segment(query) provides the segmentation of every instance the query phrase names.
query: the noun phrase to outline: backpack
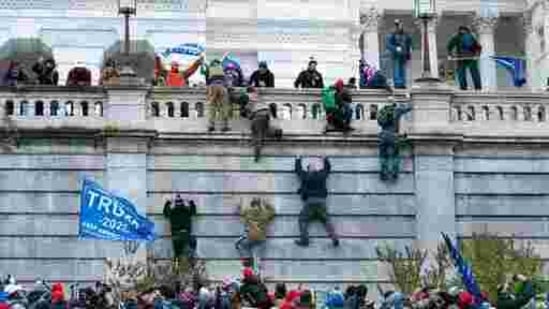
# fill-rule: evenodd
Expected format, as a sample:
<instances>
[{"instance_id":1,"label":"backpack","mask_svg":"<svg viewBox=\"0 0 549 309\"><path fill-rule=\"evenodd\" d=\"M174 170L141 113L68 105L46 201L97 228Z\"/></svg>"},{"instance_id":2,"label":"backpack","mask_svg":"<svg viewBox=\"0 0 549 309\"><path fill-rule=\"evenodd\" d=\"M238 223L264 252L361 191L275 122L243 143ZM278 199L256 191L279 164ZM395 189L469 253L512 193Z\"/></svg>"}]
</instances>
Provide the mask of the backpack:
<instances>
[{"instance_id":1,"label":"backpack","mask_svg":"<svg viewBox=\"0 0 549 309\"><path fill-rule=\"evenodd\" d=\"M331 87L327 87L323 89L322 88L321 95L322 103L326 112L332 112L336 110L337 110L335 96L336 90Z\"/></svg>"},{"instance_id":2,"label":"backpack","mask_svg":"<svg viewBox=\"0 0 549 309\"><path fill-rule=\"evenodd\" d=\"M225 76L224 71L221 65L222 64L218 64L210 66L209 71L209 78L214 77Z\"/></svg>"},{"instance_id":3,"label":"backpack","mask_svg":"<svg viewBox=\"0 0 549 309\"><path fill-rule=\"evenodd\" d=\"M476 41L472 34L466 34L461 37L461 47L462 51L471 52L475 52L476 46Z\"/></svg>"}]
</instances>

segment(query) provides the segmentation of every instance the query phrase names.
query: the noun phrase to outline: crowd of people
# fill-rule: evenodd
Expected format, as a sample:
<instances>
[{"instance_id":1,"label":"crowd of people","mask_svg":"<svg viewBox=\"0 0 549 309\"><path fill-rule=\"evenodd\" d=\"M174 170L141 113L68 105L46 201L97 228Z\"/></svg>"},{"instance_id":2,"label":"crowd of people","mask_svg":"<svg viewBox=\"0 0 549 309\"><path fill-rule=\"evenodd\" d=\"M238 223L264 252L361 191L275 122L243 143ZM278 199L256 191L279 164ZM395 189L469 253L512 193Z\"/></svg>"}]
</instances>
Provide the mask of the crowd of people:
<instances>
[{"instance_id":1,"label":"crowd of people","mask_svg":"<svg viewBox=\"0 0 549 309\"><path fill-rule=\"evenodd\" d=\"M114 295L113 289L104 283L98 282L93 286L80 288L75 284L66 289L62 282L50 285L43 281L37 281L33 287L26 289L17 284L14 277L9 276L0 283L0 308L37 309L157 309L233 309L248 308L269 309L273 308L288 309L371 309L375 308L388 309L477 309L486 308L509 309L532 308L540 309L549 307L549 293L536 298L533 281L521 275L515 275L511 281L501 285L496 299L489 300L485 292L482 299L478 299L465 289L455 286L447 289L419 288L408 295L393 289L383 291L378 285L378 301L373 301L371 294L366 285L347 286L344 291L338 285L327 291L319 291L300 285L294 289L289 289L284 282L277 283L271 291L259 275L249 267L244 267L241 276L227 277L221 282L198 282L184 287L181 282L142 289L132 289L121 291L119 295Z\"/></svg>"}]
</instances>

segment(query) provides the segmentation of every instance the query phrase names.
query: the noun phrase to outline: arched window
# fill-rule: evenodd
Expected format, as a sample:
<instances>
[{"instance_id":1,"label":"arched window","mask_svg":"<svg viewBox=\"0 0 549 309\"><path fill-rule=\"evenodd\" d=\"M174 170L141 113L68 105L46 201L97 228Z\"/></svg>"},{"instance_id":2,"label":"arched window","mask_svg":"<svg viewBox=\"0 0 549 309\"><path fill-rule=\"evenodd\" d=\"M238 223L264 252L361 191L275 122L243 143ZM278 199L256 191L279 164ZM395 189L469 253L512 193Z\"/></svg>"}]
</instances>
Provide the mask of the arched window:
<instances>
[{"instance_id":1,"label":"arched window","mask_svg":"<svg viewBox=\"0 0 549 309\"><path fill-rule=\"evenodd\" d=\"M182 118L189 118L189 103L187 102L181 102L180 109L180 114Z\"/></svg>"},{"instance_id":2,"label":"arched window","mask_svg":"<svg viewBox=\"0 0 549 309\"><path fill-rule=\"evenodd\" d=\"M468 106L466 115L467 117L467 121L474 121L475 119L475 113L474 106Z\"/></svg>"},{"instance_id":3,"label":"arched window","mask_svg":"<svg viewBox=\"0 0 549 309\"><path fill-rule=\"evenodd\" d=\"M276 103L273 103L269 104L269 105L271 116L275 119L279 118L278 117L278 110L277 105Z\"/></svg>"},{"instance_id":4,"label":"arched window","mask_svg":"<svg viewBox=\"0 0 549 309\"><path fill-rule=\"evenodd\" d=\"M291 120L292 118L292 108L291 104L287 103L285 103L282 108L281 115L282 113L281 118L285 120Z\"/></svg>"},{"instance_id":5,"label":"arched window","mask_svg":"<svg viewBox=\"0 0 549 309\"><path fill-rule=\"evenodd\" d=\"M544 106L539 106L538 109L537 117L539 122L544 122L546 119L546 112Z\"/></svg>"},{"instance_id":6,"label":"arched window","mask_svg":"<svg viewBox=\"0 0 549 309\"><path fill-rule=\"evenodd\" d=\"M320 119L321 117L321 108L320 104L317 103L312 106L312 115L313 119Z\"/></svg>"},{"instance_id":7,"label":"arched window","mask_svg":"<svg viewBox=\"0 0 549 309\"><path fill-rule=\"evenodd\" d=\"M532 111L531 107L527 106L525 106L523 111L524 113L524 120L527 121L532 121Z\"/></svg>"},{"instance_id":8,"label":"arched window","mask_svg":"<svg viewBox=\"0 0 549 309\"><path fill-rule=\"evenodd\" d=\"M498 119L499 120L504 120L504 112L502 107L500 106L496 106L496 111Z\"/></svg>"},{"instance_id":9,"label":"arched window","mask_svg":"<svg viewBox=\"0 0 549 309\"><path fill-rule=\"evenodd\" d=\"M54 100L50 102L50 116L59 116L59 111L60 107L59 106L59 102Z\"/></svg>"},{"instance_id":10,"label":"arched window","mask_svg":"<svg viewBox=\"0 0 549 309\"><path fill-rule=\"evenodd\" d=\"M69 101L65 103L65 115L68 116L74 116L74 105L72 101Z\"/></svg>"},{"instance_id":11,"label":"arched window","mask_svg":"<svg viewBox=\"0 0 549 309\"><path fill-rule=\"evenodd\" d=\"M510 114L511 120L515 121L518 120L518 110L516 106L512 106L510 109L511 116Z\"/></svg>"},{"instance_id":12,"label":"arched window","mask_svg":"<svg viewBox=\"0 0 549 309\"><path fill-rule=\"evenodd\" d=\"M37 116L44 116L44 105L43 101L36 101L35 103L34 110L35 108L34 115Z\"/></svg>"},{"instance_id":13,"label":"arched window","mask_svg":"<svg viewBox=\"0 0 549 309\"><path fill-rule=\"evenodd\" d=\"M487 106L483 106L482 109L484 120L490 120L490 114L489 107Z\"/></svg>"},{"instance_id":14,"label":"arched window","mask_svg":"<svg viewBox=\"0 0 549 309\"><path fill-rule=\"evenodd\" d=\"M21 101L20 104L20 116L28 116L29 114L29 103L26 101Z\"/></svg>"},{"instance_id":15,"label":"arched window","mask_svg":"<svg viewBox=\"0 0 549 309\"><path fill-rule=\"evenodd\" d=\"M358 120L363 120L364 118L364 108L362 104L357 104L355 108L355 119Z\"/></svg>"},{"instance_id":16,"label":"arched window","mask_svg":"<svg viewBox=\"0 0 549 309\"><path fill-rule=\"evenodd\" d=\"M103 107L102 102L98 101L94 103L94 115L97 117L103 117Z\"/></svg>"},{"instance_id":17,"label":"arched window","mask_svg":"<svg viewBox=\"0 0 549 309\"><path fill-rule=\"evenodd\" d=\"M378 106L373 104L369 106L370 121L371 120L376 120L377 118L377 116Z\"/></svg>"},{"instance_id":18,"label":"arched window","mask_svg":"<svg viewBox=\"0 0 549 309\"><path fill-rule=\"evenodd\" d=\"M89 116L89 105L87 101L83 101L80 103L81 107L82 116L86 117Z\"/></svg>"},{"instance_id":19,"label":"arched window","mask_svg":"<svg viewBox=\"0 0 549 309\"><path fill-rule=\"evenodd\" d=\"M6 101L5 114L9 116L14 115L14 102L12 100L8 100Z\"/></svg>"},{"instance_id":20,"label":"arched window","mask_svg":"<svg viewBox=\"0 0 549 309\"><path fill-rule=\"evenodd\" d=\"M298 107L297 115L298 119L306 119L307 108L306 108L305 104L299 104Z\"/></svg>"},{"instance_id":21,"label":"arched window","mask_svg":"<svg viewBox=\"0 0 549 309\"><path fill-rule=\"evenodd\" d=\"M173 114L175 113L174 104L172 102L168 102L166 103L167 111L167 116L171 118L172 118L176 115Z\"/></svg>"},{"instance_id":22,"label":"arched window","mask_svg":"<svg viewBox=\"0 0 549 309\"><path fill-rule=\"evenodd\" d=\"M195 108L197 115L197 117L201 118L204 117L204 104L202 102L198 102L195 104Z\"/></svg>"},{"instance_id":23,"label":"arched window","mask_svg":"<svg viewBox=\"0 0 549 309\"><path fill-rule=\"evenodd\" d=\"M154 117L159 117L160 115L160 111L158 102L152 102L151 105L151 116Z\"/></svg>"}]
</instances>

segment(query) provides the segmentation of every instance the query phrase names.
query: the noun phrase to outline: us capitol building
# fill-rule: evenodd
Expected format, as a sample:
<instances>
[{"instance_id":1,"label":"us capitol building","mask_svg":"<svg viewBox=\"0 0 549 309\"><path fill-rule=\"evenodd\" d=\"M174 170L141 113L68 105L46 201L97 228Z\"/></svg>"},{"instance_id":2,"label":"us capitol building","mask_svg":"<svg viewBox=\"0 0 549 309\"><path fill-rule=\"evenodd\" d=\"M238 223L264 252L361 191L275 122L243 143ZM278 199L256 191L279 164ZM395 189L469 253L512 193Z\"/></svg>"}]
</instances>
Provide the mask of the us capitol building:
<instances>
[{"instance_id":1,"label":"us capitol building","mask_svg":"<svg viewBox=\"0 0 549 309\"><path fill-rule=\"evenodd\" d=\"M413 17L413 0L150 0L137 0L137 16L131 19L132 39L146 39L159 51L178 44L195 42L205 44L209 55L232 51L240 57L247 74L256 67L257 61L266 60L277 78L277 87L290 87L299 71L305 68L309 57L314 56L319 62L319 69L328 83L339 77L346 78L358 75L358 60L362 53L369 62L383 69L388 65L383 54L385 35L392 31L394 18L404 20L405 30L413 34L415 51L412 59L409 81L421 74L421 33L419 25ZM472 26L478 36L483 47L484 59L481 65L483 84L488 90L508 87L510 83L507 73L486 57L493 55L509 55L527 58L528 87L536 89L546 86L546 69L548 65L546 46L547 2L540 0L436 0L437 17L429 24L431 69L433 75L452 80L450 73L456 64L447 59L445 47L448 39L460 25ZM123 36L123 19L117 15L118 1L112 0L0 0L0 37L6 39L13 37L39 36L53 48L63 84L69 69L77 62L82 62L93 70L93 82L97 83L103 51ZM194 79L203 78L197 74Z\"/></svg>"}]
</instances>

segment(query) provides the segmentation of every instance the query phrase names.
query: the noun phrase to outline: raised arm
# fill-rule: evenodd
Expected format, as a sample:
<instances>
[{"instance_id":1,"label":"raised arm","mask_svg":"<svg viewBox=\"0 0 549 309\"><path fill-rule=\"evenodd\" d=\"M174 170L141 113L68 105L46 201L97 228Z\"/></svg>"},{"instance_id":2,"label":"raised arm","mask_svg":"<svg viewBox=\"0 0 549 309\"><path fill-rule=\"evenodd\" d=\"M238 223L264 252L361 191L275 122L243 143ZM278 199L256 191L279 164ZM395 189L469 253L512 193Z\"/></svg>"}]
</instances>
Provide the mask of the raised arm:
<instances>
[{"instance_id":1,"label":"raised arm","mask_svg":"<svg viewBox=\"0 0 549 309\"><path fill-rule=\"evenodd\" d=\"M324 157L324 162L323 173L327 174L325 175L327 176L331 171L331 164L328 158L329 157Z\"/></svg>"},{"instance_id":2,"label":"raised arm","mask_svg":"<svg viewBox=\"0 0 549 309\"><path fill-rule=\"evenodd\" d=\"M166 218L170 218L171 214L171 201L169 200L167 200L164 205L163 214Z\"/></svg>"},{"instance_id":3,"label":"raised arm","mask_svg":"<svg viewBox=\"0 0 549 309\"><path fill-rule=\"evenodd\" d=\"M458 43L458 39L457 36L453 36L448 42L447 46L447 50L448 56L450 56L455 48L456 48Z\"/></svg>"},{"instance_id":4,"label":"raised arm","mask_svg":"<svg viewBox=\"0 0 549 309\"><path fill-rule=\"evenodd\" d=\"M305 172L303 170L302 166L302 162L301 157L297 157L295 161L295 172L301 179L305 176Z\"/></svg>"},{"instance_id":5,"label":"raised arm","mask_svg":"<svg viewBox=\"0 0 549 309\"><path fill-rule=\"evenodd\" d=\"M185 70L182 73L183 78L186 79L187 79L195 73L198 69L202 63L202 59L200 58L193 62L190 67L189 67Z\"/></svg>"},{"instance_id":6,"label":"raised arm","mask_svg":"<svg viewBox=\"0 0 549 309\"><path fill-rule=\"evenodd\" d=\"M196 216L197 212L197 208L195 203L194 200L190 200L189 203L190 208L190 212L192 216Z\"/></svg>"},{"instance_id":7,"label":"raised arm","mask_svg":"<svg viewBox=\"0 0 549 309\"><path fill-rule=\"evenodd\" d=\"M412 105L409 103L405 103L407 104L398 104L395 110L395 115L396 119L398 119L403 115L407 113L412 110Z\"/></svg>"},{"instance_id":8,"label":"raised arm","mask_svg":"<svg viewBox=\"0 0 549 309\"><path fill-rule=\"evenodd\" d=\"M267 223L272 221L274 219L275 215L275 210L273 206L268 202L264 202L265 207L264 212L265 210L265 218Z\"/></svg>"}]
</instances>

